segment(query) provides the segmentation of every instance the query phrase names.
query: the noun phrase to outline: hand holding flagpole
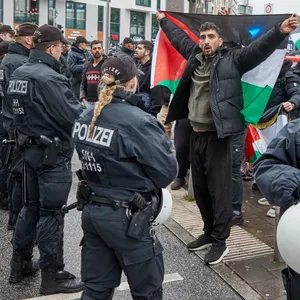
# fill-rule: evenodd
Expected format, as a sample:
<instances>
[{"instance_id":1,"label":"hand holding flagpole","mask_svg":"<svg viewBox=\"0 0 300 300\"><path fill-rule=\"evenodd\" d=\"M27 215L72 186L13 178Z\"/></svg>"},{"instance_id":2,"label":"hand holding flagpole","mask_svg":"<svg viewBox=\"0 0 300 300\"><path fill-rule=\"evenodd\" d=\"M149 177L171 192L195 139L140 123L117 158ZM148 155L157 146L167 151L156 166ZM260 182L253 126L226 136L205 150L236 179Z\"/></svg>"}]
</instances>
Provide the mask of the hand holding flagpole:
<instances>
[{"instance_id":1,"label":"hand holding flagpole","mask_svg":"<svg viewBox=\"0 0 300 300\"><path fill-rule=\"evenodd\" d=\"M280 26L280 31L285 34L289 34L290 33L296 29L298 25L297 15L294 12L291 17L285 20Z\"/></svg>"}]
</instances>

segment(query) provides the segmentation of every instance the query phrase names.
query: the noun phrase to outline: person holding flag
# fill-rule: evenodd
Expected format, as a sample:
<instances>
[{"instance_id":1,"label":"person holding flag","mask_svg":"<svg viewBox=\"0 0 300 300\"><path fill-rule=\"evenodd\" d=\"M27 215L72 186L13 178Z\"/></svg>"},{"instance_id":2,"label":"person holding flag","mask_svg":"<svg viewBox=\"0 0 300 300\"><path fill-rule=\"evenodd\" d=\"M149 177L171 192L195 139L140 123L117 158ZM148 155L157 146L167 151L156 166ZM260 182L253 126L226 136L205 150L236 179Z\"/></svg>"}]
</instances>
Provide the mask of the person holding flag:
<instances>
[{"instance_id":1,"label":"person holding flag","mask_svg":"<svg viewBox=\"0 0 300 300\"><path fill-rule=\"evenodd\" d=\"M190 149L191 168L195 198L204 222L204 234L187 246L190 251L194 251L211 247L205 258L206 264L218 264L229 251L226 245L226 240L229 236L232 216L232 196L231 192L232 186L232 136L243 133L245 124L244 118L241 113L243 96L241 79L242 75L253 69L268 58L286 38L298 25L296 14L270 29L268 32L245 47L222 48L223 40L220 34L220 28L213 23L209 22L202 23L200 27L200 34L199 45L183 30L170 20L161 12L157 12L157 18L163 31L173 46L187 61L186 66L169 108L168 116L166 122L182 119L188 117L193 128L190 144Z\"/></svg>"}]
</instances>

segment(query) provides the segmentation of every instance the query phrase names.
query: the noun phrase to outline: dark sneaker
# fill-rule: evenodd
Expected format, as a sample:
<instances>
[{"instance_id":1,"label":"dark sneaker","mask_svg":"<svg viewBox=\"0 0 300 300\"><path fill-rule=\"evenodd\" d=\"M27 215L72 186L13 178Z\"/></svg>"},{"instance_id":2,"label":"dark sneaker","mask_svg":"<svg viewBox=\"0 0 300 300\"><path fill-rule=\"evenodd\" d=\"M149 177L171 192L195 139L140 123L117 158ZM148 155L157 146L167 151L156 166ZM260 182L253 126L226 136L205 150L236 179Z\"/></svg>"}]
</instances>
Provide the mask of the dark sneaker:
<instances>
[{"instance_id":1,"label":"dark sneaker","mask_svg":"<svg viewBox=\"0 0 300 300\"><path fill-rule=\"evenodd\" d=\"M185 179L180 178L176 178L174 182L173 182L171 186L171 190L179 190L180 188L186 184L186 183Z\"/></svg>"},{"instance_id":2,"label":"dark sneaker","mask_svg":"<svg viewBox=\"0 0 300 300\"><path fill-rule=\"evenodd\" d=\"M233 214L231 222L231 226L239 225L243 225L244 221L243 219L243 215L242 214L236 215L238 214Z\"/></svg>"},{"instance_id":3,"label":"dark sneaker","mask_svg":"<svg viewBox=\"0 0 300 300\"><path fill-rule=\"evenodd\" d=\"M212 265L220 263L224 257L228 254L229 250L227 246L225 245L219 246L213 245L209 251L205 256L205 258L204 260L206 264Z\"/></svg>"},{"instance_id":4,"label":"dark sneaker","mask_svg":"<svg viewBox=\"0 0 300 300\"><path fill-rule=\"evenodd\" d=\"M187 247L189 251L196 251L205 249L211 246L213 238L205 234L204 234L199 237L199 238L194 241L191 242L187 244Z\"/></svg>"},{"instance_id":5,"label":"dark sneaker","mask_svg":"<svg viewBox=\"0 0 300 300\"><path fill-rule=\"evenodd\" d=\"M32 260L23 262L12 261L11 264L11 271L9 279L9 283L13 284L21 281L25 278L24 277L31 275L35 273L39 270L39 261L37 260Z\"/></svg>"}]
</instances>

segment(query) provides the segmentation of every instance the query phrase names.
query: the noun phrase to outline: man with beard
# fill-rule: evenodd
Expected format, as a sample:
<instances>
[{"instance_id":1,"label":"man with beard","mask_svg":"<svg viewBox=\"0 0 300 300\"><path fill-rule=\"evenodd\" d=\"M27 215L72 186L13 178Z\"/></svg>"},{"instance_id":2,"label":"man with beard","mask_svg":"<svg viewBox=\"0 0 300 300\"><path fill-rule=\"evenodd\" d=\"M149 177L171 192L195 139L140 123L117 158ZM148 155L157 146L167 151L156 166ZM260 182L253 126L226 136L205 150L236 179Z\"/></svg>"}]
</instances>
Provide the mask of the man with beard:
<instances>
[{"instance_id":1,"label":"man with beard","mask_svg":"<svg viewBox=\"0 0 300 300\"><path fill-rule=\"evenodd\" d=\"M162 86L157 86L151 89L151 71L152 59L153 45L150 41L142 40L137 45L134 57L139 63L138 68L145 74L139 76L138 93L142 96L149 113L155 116L160 112L161 114L161 122L163 123L166 133L169 138L171 137L171 132L172 124L164 124L165 116L166 118L167 113L163 113L168 109L170 98L170 91L166 87Z\"/></svg>"},{"instance_id":2,"label":"man with beard","mask_svg":"<svg viewBox=\"0 0 300 300\"><path fill-rule=\"evenodd\" d=\"M99 82L101 72L101 68L105 58L103 55L104 50L100 41L95 39L91 44L91 52L93 59L85 64L83 69L81 86L80 87L80 98L82 102L87 103L93 104L98 101L97 87Z\"/></svg>"}]
</instances>

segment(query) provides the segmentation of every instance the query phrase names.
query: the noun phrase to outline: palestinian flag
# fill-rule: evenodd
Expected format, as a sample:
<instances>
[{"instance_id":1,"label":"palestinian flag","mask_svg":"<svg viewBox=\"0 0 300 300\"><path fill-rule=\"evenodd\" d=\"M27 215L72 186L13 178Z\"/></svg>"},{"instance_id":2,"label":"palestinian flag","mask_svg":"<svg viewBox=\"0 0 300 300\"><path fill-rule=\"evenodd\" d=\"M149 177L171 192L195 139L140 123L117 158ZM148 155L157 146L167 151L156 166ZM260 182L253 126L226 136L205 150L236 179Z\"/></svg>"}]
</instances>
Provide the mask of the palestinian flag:
<instances>
[{"instance_id":1,"label":"palestinian flag","mask_svg":"<svg viewBox=\"0 0 300 300\"><path fill-rule=\"evenodd\" d=\"M296 33L295 33L291 35L291 38L295 45L296 49L300 50L300 32Z\"/></svg>"},{"instance_id":2,"label":"palestinian flag","mask_svg":"<svg viewBox=\"0 0 300 300\"><path fill-rule=\"evenodd\" d=\"M275 138L278 133L288 122L288 116L283 109L281 104L270 109L265 112L257 125L250 125L247 132L245 148L246 162L254 163L257 158L266 151L267 148L272 139Z\"/></svg>"},{"instance_id":3,"label":"palestinian flag","mask_svg":"<svg viewBox=\"0 0 300 300\"><path fill-rule=\"evenodd\" d=\"M166 12L166 17L187 33L195 43L199 43L199 28L202 23L207 22L212 22L221 28L221 35L224 40L224 44L230 45L232 42L243 46L247 46L254 40L260 37L277 24L281 23L291 15L262 15L224 16L193 14ZM244 106L241 112L245 117L246 122L256 124L260 119L263 113L281 68L284 58L288 40L288 37L273 54L266 60L254 69L243 75L242 82ZM152 76L151 80L152 86L163 85L169 88L173 94L174 94L184 70L186 61L171 44L162 30L160 30L156 39L152 64Z\"/></svg>"}]
</instances>

